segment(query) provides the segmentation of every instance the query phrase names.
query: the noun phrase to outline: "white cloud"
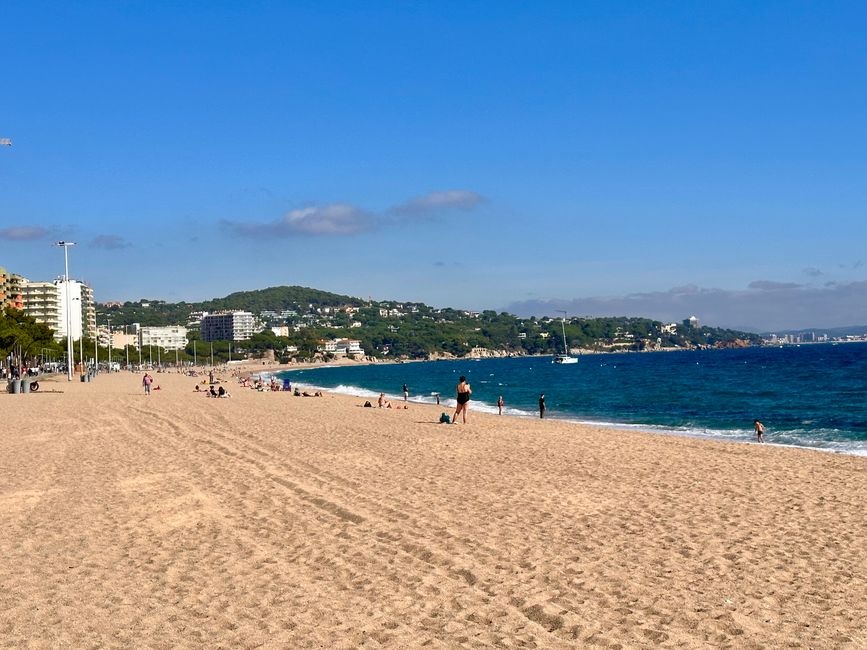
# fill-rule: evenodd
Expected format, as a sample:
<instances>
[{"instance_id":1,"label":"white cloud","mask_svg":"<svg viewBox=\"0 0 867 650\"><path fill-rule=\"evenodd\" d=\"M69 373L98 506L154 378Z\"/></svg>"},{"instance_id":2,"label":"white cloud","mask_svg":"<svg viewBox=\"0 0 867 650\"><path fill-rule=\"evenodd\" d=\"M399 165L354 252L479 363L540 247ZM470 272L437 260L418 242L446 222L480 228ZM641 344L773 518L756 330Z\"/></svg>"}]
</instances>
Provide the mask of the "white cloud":
<instances>
[{"instance_id":1,"label":"white cloud","mask_svg":"<svg viewBox=\"0 0 867 650\"><path fill-rule=\"evenodd\" d=\"M318 206L313 206L292 210L276 221L263 223L227 221L223 224L239 235L255 238L289 237L296 236L340 236L351 235L371 229L374 225L374 221L370 214L353 205L342 203L335 203Z\"/></svg>"},{"instance_id":2,"label":"white cloud","mask_svg":"<svg viewBox=\"0 0 867 650\"><path fill-rule=\"evenodd\" d=\"M485 200L478 193L466 190L450 190L434 192L412 198L381 213L373 213L348 203L336 203L311 206L292 210L279 219L267 222L249 222L225 220L220 223L236 234L245 237L266 239L299 236L346 236L401 223L407 217L435 217L452 209L471 210Z\"/></svg>"},{"instance_id":3,"label":"white cloud","mask_svg":"<svg viewBox=\"0 0 867 650\"><path fill-rule=\"evenodd\" d=\"M699 316L704 324L754 331L770 331L787 329L822 328L867 325L867 281L844 283L828 283L821 287L812 287L795 284L759 280L753 282L744 290L727 290L716 288L704 288L691 285L658 292L638 293L620 297L594 297L570 299L543 299L527 300L510 304L505 310L523 316L557 315L557 310L565 310L575 316L638 316L677 322L693 314Z\"/></svg>"},{"instance_id":4,"label":"white cloud","mask_svg":"<svg viewBox=\"0 0 867 650\"><path fill-rule=\"evenodd\" d=\"M108 234L109 235L97 235L90 243L90 247L105 250L116 250L130 247L132 245L121 236Z\"/></svg>"},{"instance_id":5,"label":"white cloud","mask_svg":"<svg viewBox=\"0 0 867 650\"><path fill-rule=\"evenodd\" d=\"M430 192L421 196L414 197L403 203L392 207L389 211L394 214L405 216L427 216L454 209L471 210L483 202L484 198L476 192L465 190L447 190Z\"/></svg>"},{"instance_id":6,"label":"white cloud","mask_svg":"<svg viewBox=\"0 0 867 650\"><path fill-rule=\"evenodd\" d=\"M14 241L32 241L46 238L50 231L40 226L12 226L0 230L0 239L4 239Z\"/></svg>"}]
</instances>

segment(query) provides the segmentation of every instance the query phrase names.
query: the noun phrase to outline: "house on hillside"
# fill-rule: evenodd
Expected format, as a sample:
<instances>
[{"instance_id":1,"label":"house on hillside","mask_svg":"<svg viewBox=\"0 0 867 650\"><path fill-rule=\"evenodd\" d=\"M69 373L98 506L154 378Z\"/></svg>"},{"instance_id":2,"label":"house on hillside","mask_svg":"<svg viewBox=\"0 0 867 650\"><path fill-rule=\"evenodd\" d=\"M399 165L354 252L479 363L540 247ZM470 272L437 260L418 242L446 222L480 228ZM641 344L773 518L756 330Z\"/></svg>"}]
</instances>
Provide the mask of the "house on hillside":
<instances>
[{"instance_id":1,"label":"house on hillside","mask_svg":"<svg viewBox=\"0 0 867 650\"><path fill-rule=\"evenodd\" d=\"M330 353L335 355L346 356L365 355L364 351L359 340L340 338L329 340L321 340L316 351Z\"/></svg>"}]
</instances>

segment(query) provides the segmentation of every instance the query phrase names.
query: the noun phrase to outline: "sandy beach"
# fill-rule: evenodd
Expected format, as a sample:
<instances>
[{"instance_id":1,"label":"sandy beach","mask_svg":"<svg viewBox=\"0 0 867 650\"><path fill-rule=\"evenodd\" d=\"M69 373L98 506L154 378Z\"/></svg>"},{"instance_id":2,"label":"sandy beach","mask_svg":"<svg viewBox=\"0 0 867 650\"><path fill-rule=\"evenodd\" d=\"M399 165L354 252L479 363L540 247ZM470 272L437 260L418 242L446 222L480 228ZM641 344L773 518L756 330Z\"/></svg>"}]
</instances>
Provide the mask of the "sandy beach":
<instances>
[{"instance_id":1,"label":"sandy beach","mask_svg":"<svg viewBox=\"0 0 867 650\"><path fill-rule=\"evenodd\" d=\"M176 374L155 374L160 390L146 398L137 374L100 375L93 383L43 381L38 395L0 395L0 521L0 646L10 648L185 648L492 648L867 648L867 458L767 446L724 443L472 413L469 425L437 425L440 407L410 404L408 410L364 409L359 399L336 395L308 398L242 389L224 373L232 398L211 400L193 392L196 380Z\"/></svg>"}]
</instances>

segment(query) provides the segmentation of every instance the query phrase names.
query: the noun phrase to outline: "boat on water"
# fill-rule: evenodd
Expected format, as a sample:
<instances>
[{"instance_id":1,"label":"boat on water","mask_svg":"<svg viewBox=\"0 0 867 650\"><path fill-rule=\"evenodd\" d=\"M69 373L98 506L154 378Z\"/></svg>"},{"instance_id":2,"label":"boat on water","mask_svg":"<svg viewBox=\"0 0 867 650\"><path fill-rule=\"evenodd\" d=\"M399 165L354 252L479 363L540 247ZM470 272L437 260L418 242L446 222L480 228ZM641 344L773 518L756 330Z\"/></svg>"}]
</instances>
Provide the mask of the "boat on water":
<instances>
[{"instance_id":1,"label":"boat on water","mask_svg":"<svg viewBox=\"0 0 867 650\"><path fill-rule=\"evenodd\" d=\"M565 320L566 312L562 311L563 315L561 325L563 338L564 352L565 353L556 355L552 359L552 363L557 364L573 364L578 363L578 358L570 355L565 335Z\"/></svg>"}]
</instances>

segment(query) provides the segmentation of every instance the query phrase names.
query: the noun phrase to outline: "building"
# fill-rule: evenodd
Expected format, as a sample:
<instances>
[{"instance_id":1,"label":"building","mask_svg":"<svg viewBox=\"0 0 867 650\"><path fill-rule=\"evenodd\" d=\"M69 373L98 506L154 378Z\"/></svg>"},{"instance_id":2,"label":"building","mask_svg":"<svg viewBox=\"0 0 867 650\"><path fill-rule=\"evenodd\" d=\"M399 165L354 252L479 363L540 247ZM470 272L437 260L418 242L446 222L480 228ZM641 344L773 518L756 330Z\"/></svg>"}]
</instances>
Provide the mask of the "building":
<instances>
[{"instance_id":1,"label":"building","mask_svg":"<svg viewBox=\"0 0 867 650\"><path fill-rule=\"evenodd\" d=\"M110 344L113 349L118 349L128 347L137 348L139 340L137 334L127 334L121 329L114 329L110 330L106 327L99 326L98 329L98 338L100 346L106 347Z\"/></svg>"},{"instance_id":2,"label":"building","mask_svg":"<svg viewBox=\"0 0 867 650\"><path fill-rule=\"evenodd\" d=\"M32 282L22 278L21 293L24 312L53 329L55 339L61 340L67 337L67 322L69 322L73 340L81 338L83 333L85 337L92 338L96 337L96 315L92 289L81 281L70 280L67 293L67 283L61 279L50 282Z\"/></svg>"},{"instance_id":3,"label":"building","mask_svg":"<svg viewBox=\"0 0 867 650\"><path fill-rule=\"evenodd\" d=\"M160 327L152 326L145 326L140 328L138 332L138 345L140 349L150 346L162 348L168 350L181 350L185 348L188 342L187 334L188 332L187 327L177 325L175 326L164 326Z\"/></svg>"},{"instance_id":4,"label":"building","mask_svg":"<svg viewBox=\"0 0 867 650\"><path fill-rule=\"evenodd\" d=\"M343 339L341 338L328 341L322 340L317 347L318 352L327 352L336 355L345 355L349 356L360 355L365 355L364 351L359 340L349 339Z\"/></svg>"},{"instance_id":5,"label":"building","mask_svg":"<svg viewBox=\"0 0 867 650\"><path fill-rule=\"evenodd\" d=\"M252 313L244 311L236 311L232 312L223 312L212 314L207 313L203 314L200 325L201 340L208 341L232 340L236 341L247 340L252 336L254 328L254 319Z\"/></svg>"},{"instance_id":6,"label":"building","mask_svg":"<svg viewBox=\"0 0 867 650\"><path fill-rule=\"evenodd\" d=\"M683 321L683 325L687 328L696 329L700 328L700 319L693 315Z\"/></svg>"},{"instance_id":7,"label":"building","mask_svg":"<svg viewBox=\"0 0 867 650\"><path fill-rule=\"evenodd\" d=\"M22 276L8 272L5 268L0 267L0 310L9 307L16 309L23 309L23 297L21 291L21 286L24 280Z\"/></svg>"}]
</instances>

